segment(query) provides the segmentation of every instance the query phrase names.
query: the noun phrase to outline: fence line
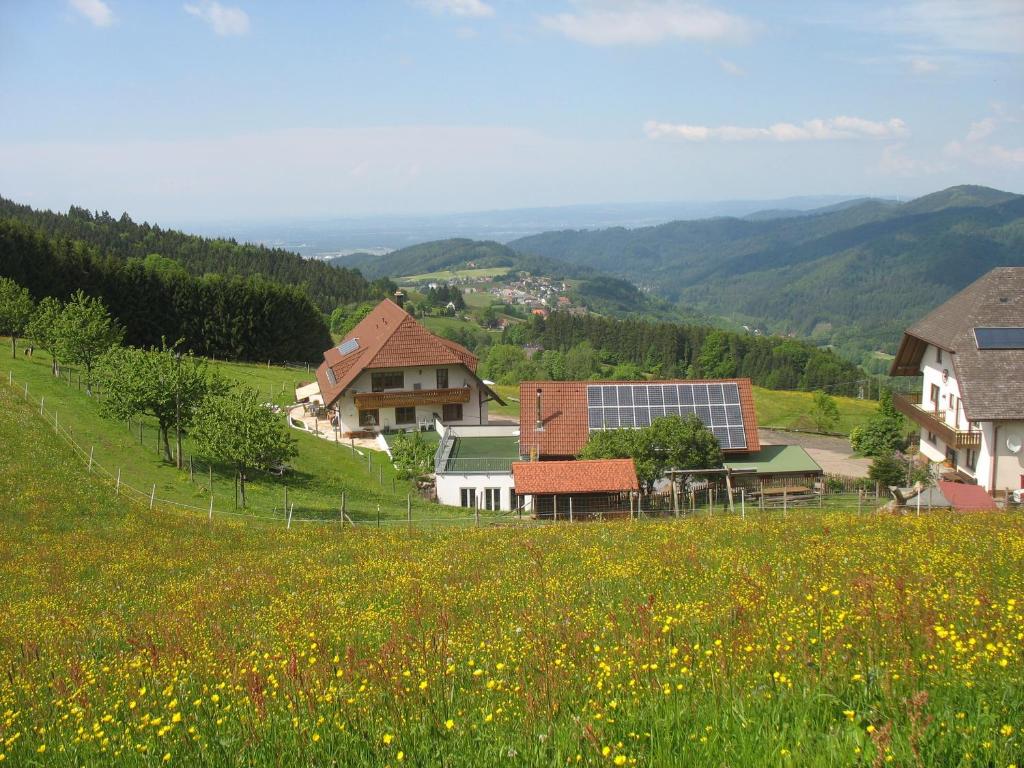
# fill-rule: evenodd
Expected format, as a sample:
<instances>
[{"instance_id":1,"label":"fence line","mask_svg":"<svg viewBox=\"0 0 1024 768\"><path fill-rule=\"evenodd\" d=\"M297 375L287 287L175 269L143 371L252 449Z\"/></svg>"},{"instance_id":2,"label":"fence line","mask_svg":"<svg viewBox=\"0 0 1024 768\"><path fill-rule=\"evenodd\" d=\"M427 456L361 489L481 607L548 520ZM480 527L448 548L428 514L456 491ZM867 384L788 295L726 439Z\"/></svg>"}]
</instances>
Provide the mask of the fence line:
<instances>
[{"instance_id":1,"label":"fence line","mask_svg":"<svg viewBox=\"0 0 1024 768\"><path fill-rule=\"evenodd\" d=\"M155 483L149 491L136 488L124 479L120 466L114 474L95 458L94 445L87 450L75 440L68 422L60 423L57 408L51 413L45 406L45 397L40 397L38 416L79 455L90 473L95 473L113 485L118 496L123 491L128 500L142 504L152 511L156 504L203 513L211 520L215 514L279 524L301 523L380 528L398 526L412 527L427 524L466 525L481 526L480 510L474 510L472 515L440 517L411 517L411 494L408 503L406 517L381 517L379 504L374 518L365 513L362 519L354 520L347 514L348 508L343 499L339 506L339 517L295 517L284 507L280 516L273 514L260 514L258 508L248 508L244 511L221 509L214 506L214 495L211 488L210 505L202 507L157 496ZM706 513L718 516L730 515L739 516L737 509L730 509L716 493L711 505L687 504L684 500L685 494L680 493L677 510L687 516L701 516ZM485 517L482 523L488 525L546 525L558 521L550 519L523 518L519 510L511 510ZM641 497L648 509L642 509L638 503L635 515L630 514L630 519L635 519L673 516L672 508L656 494ZM8 384L12 391L26 401L35 405L27 381L23 386L13 378L13 371L9 371ZM852 499L850 503L868 501L870 497L865 494ZM841 494L828 494L828 497L838 500ZM709 495L716 491L709 485L707 491ZM757 511L756 505L746 504L753 511ZM791 505L795 510L799 505L795 501Z\"/></svg>"}]
</instances>

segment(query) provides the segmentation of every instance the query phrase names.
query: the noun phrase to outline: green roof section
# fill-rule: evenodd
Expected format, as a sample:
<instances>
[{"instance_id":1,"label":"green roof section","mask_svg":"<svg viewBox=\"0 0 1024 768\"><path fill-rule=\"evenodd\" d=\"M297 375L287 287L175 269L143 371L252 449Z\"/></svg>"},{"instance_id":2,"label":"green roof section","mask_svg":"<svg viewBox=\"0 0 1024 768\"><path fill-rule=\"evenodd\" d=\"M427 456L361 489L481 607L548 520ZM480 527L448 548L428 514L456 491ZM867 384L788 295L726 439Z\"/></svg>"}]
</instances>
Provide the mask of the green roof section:
<instances>
[{"instance_id":1,"label":"green roof section","mask_svg":"<svg viewBox=\"0 0 1024 768\"><path fill-rule=\"evenodd\" d=\"M465 473L510 472L511 462L519 459L519 441L517 437L509 436L481 436L479 437L455 437L444 470L449 473Z\"/></svg>"},{"instance_id":2,"label":"green roof section","mask_svg":"<svg viewBox=\"0 0 1024 768\"><path fill-rule=\"evenodd\" d=\"M802 447L794 445L765 445L758 451L735 459L730 457L724 462L724 466L734 471L753 471L759 474L803 473L821 473L822 469Z\"/></svg>"}]
</instances>

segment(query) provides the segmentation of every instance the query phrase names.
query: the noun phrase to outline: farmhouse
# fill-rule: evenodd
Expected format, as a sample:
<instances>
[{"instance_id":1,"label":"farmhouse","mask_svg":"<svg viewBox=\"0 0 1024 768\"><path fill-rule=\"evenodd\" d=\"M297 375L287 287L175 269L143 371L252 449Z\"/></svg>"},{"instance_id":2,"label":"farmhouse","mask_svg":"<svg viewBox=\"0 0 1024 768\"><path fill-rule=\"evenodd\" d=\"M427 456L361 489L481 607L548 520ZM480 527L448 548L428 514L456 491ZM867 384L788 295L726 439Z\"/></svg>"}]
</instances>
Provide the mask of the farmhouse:
<instances>
[{"instance_id":1,"label":"farmhouse","mask_svg":"<svg viewBox=\"0 0 1024 768\"><path fill-rule=\"evenodd\" d=\"M629 495L638 491L639 485L633 459L604 459L600 460L516 462L511 465L515 491L520 497L519 506L530 511L534 517L556 520L599 517L632 508Z\"/></svg>"},{"instance_id":2,"label":"farmhouse","mask_svg":"<svg viewBox=\"0 0 1024 768\"><path fill-rule=\"evenodd\" d=\"M316 371L318 392L311 395L311 400L320 403L343 435L370 435L383 431L433 428L436 424L487 425L487 405L490 400L502 401L476 374L478 358L461 345L432 334L394 302L385 298L339 344L324 352L324 361Z\"/></svg>"},{"instance_id":3,"label":"farmhouse","mask_svg":"<svg viewBox=\"0 0 1024 768\"><path fill-rule=\"evenodd\" d=\"M726 490L745 489L750 498L788 493L795 498L812 495L823 470L798 446L760 446L750 380L744 379L723 380L621 381L527 381L520 384L520 426L445 427L434 462L438 500L446 504L506 510L525 509L534 515L547 516L569 512L569 498L573 498L574 515L581 517L630 510L630 494L638 490L635 469L629 461L632 481L624 482L625 465L576 460L594 430L644 427L663 415L696 415L717 438L726 457L725 467L714 474L725 481Z\"/></svg>"},{"instance_id":4,"label":"farmhouse","mask_svg":"<svg viewBox=\"0 0 1024 768\"><path fill-rule=\"evenodd\" d=\"M671 380L634 382L612 381L523 381L520 386L521 420L520 448L522 455L543 461L572 459L582 450L593 430L649 426L652 420L661 416L695 414L715 434L725 454L746 454L760 449L751 383L749 379L721 380Z\"/></svg>"},{"instance_id":5,"label":"farmhouse","mask_svg":"<svg viewBox=\"0 0 1024 768\"><path fill-rule=\"evenodd\" d=\"M923 376L920 395L894 397L897 409L920 426L920 451L930 461L943 463L945 478L978 485L999 496L1011 489L1024 488L1024 298L1024 267L1007 267L992 270L906 330L890 372L895 376Z\"/></svg>"}]
</instances>

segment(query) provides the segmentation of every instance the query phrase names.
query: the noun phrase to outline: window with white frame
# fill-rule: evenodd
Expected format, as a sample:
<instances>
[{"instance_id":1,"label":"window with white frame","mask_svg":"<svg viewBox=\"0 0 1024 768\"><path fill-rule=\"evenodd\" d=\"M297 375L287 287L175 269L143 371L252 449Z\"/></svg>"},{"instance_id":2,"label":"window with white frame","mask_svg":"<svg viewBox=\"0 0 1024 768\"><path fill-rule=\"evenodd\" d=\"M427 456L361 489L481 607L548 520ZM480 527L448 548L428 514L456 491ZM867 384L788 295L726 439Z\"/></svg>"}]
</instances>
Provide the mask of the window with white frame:
<instances>
[{"instance_id":1,"label":"window with white frame","mask_svg":"<svg viewBox=\"0 0 1024 768\"><path fill-rule=\"evenodd\" d=\"M477 505L476 488L460 488L460 507L476 508Z\"/></svg>"},{"instance_id":2,"label":"window with white frame","mask_svg":"<svg viewBox=\"0 0 1024 768\"><path fill-rule=\"evenodd\" d=\"M501 488L484 488L484 508L488 510L499 510L501 507Z\"/></svg>"}]
</instances>

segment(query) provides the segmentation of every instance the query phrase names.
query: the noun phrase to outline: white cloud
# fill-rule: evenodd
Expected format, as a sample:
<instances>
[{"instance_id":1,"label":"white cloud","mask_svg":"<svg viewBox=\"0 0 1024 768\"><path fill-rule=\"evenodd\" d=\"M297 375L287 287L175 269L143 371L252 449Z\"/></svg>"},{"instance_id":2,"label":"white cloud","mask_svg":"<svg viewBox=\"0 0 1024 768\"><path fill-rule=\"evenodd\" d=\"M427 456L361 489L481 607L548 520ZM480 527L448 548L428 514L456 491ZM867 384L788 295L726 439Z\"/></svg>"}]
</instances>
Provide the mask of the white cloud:
<instances>
[{"instance_id":1,"label":"white cloud","mask_svg":"<svg viewBox=\"0 0 1024 768\"><path fill-rule=\"evenodd\" d=\"M188 13L206 22L218 36L239 36L247 34L250 28L250 21L247 13L238 7L224 6L214 0L210 2L205 2L200 5L185 4L183 9Z\"/></svg>"},{"instance_id":2,"label":"white cloud","mask_svg":"<svg viewBox=\"0 0 1024 768\"><path fill-rule=\"evenodd\" d=\"M875 170L882 175L904 177L914 177L946 172L950 170L950 164L946 162L927 161L911 156L906 152L907 146L903 143L887 145L883 148L879 164Z\"/></svg>"},{"instance_id":3,"label":"white cloud","mask_svg":"<svg viewBox=\"0 0 1024 768\"><path fill-rule=\"evenodd\" d=\"M893 5L871 17L870 25L887 33L910 36L943 49L1018 54L1024 53L1024 4L1017 0L914 0Z\"/></svg>"},{"instance_id":4,"label":"white cloud","mask_svg":"<svg viewBox=\"0 0 1024 768\"><path fill-rule=\"evenodd\" d=\"M418 0L418 4L436 13L446 13L460 17L480 18L493 16L495 12L492 6L480 0Z\"/></svg>"},{"instance_id":5,"label":"white cloud","mask_svg":"<svg viewBox=\"0 0 1024 768\"><path fill-rule=\"evenodd\" d=\"M939 70L939 65L932 59L924 57L913 57L910 61L910 68L912 73L917 74L930 74Z\"/></svg>"},{"instance_id":6,"label":"white cloud","mask_svg":"<svg viewBox=\"0 0 1024 768\"><path fill-rule=\"evenodd\" d=\"M954 140L947 143L942 152L948 158L967 161L976 165L997 167L1016 166L1024 167L1024 146L1016 147L1008 147L1002 144L988 141L994 134L1008 126L1018 126L1022 122L1021 118L1003 110L998 110L997 115L988 117L970 124L968 131L963 140Z\"/></svg>"},{"instance_id":7,"label":"white cloud","mask_svg":"<svg viewBox=\"0 0 1024 768\"><path fill-rule=\"evenodd\" d=\"M988 117L971 124L966 139L969 142L978 141L987 137L996 129L996 119L992 117Z\"/></svg>"},{"instance_id":8,"label":"white cloud","mask_svg":"<svg viewBox=\"0 0 1024 768\"><path fill-rule=\"evenodd\" d=\"M752 35L754 24L743 17L725 12L701 3L682 0L576 0L576 11L540 17L545 28L558 32L575 41L597 46L620 45L650 45L672 40L697 41L744 41Z\"/></svg>"},{"instance_id":9,"label":"white cloud","mask_svg":"<svg viewBox=\"0 0 1024 768\"><path fill-rule=\"evenodd\" d=\"M94 26L101 27L106 27L111 25L114 20L114 15L110 7L102 0L69 0L69 5L78 13L90 21Z\"/></svg>"},{"instance_id":10,"label":"white cloud","mask_svg":"<svg viewBox=\"0 0 1024 768\"><path fill-rule=\"evenodd\" d=\"M777 123L768 127L708 126L647 121L643 128L650 139L677 138L694 142L701 142L713 140L732 141L769 140L782 142L797 141L849 139L876 139L908 136L909 131L904 121L898 118L892 118L888 121L878 122L850 116L838 116L833 118L808 120L801 123Z\"/></svg>"},{"instance_id":11,"label":"white cloud","mask_svg":"<svg viewBox=\"0 0 1024 768\"><path fill-rule=\"evenodd\" d=\"M730 75L740 77L746 74L745 70L735 63L729 60L723 59L719 59L718 62L721 69Z\"/></svg>"}]
</instances>

